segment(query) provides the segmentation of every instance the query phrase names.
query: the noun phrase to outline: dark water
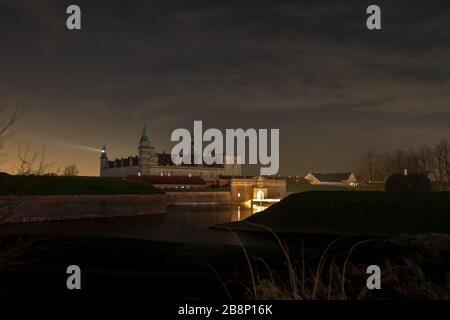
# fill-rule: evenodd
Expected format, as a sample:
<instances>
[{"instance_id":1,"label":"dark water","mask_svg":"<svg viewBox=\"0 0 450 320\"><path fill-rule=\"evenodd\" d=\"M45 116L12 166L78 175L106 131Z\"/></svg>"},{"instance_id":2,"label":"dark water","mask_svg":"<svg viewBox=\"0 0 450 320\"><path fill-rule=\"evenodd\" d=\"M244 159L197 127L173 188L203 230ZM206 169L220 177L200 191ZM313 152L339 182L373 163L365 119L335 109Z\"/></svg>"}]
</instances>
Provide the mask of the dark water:
<instances>
[{"instance_id":1,"label":"dark water","mask_svg":"<svg viewBox=\"0 0 450 320\"><path fill-rule=\"evenodd\" d=\"M169 207L167 214L162 215L116 218L81 220L50 222L19 224L0 225L0 235L26 233L58 235L107 236L179 242L221 243L226 244L238 244L235 236L228 231L208 229L211 225L242 220L253 214L253 210L235 206L217 206L195 207L186 206L184 207ZM264 241L250 235L240 235L240 239L246 244L263 244Z\"/></svg>"}]
</instances>

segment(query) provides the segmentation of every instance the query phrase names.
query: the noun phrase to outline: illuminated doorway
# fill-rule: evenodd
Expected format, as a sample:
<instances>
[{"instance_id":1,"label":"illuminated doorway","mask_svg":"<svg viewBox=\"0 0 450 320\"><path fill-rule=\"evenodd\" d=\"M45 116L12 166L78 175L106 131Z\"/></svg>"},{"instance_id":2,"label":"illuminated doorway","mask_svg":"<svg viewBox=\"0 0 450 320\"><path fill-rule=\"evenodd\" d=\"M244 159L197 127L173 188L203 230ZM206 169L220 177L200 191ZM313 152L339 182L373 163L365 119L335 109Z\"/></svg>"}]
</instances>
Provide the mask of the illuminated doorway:
<instances>
[{"instance_id":1,"label":"illuminated doorway","mask_svg":"<svg viewBox=\"0 0 450 320\"><path fill-rule=\"evenodd\" d=\"M264 198L264 191L260 190L258 190L256 194L256 199L259 200L263 200Z\"/></svg>"}]
</instances>

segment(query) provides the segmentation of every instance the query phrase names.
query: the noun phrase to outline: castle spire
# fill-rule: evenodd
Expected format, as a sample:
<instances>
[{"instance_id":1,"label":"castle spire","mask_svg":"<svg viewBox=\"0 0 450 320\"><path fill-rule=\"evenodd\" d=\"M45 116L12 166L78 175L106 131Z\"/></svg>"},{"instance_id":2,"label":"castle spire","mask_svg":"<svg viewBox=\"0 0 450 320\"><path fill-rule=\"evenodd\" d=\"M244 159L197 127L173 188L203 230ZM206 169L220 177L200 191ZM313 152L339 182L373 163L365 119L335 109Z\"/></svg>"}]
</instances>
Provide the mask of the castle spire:
<instances>
[{"instance_id":1,"label":"castle spire","mask_svg":"<svg viewBox=\"0 0 450 320\"><path fill-rule=\"evenodd\" d=\"M142 135L140 140L141 144L144 142L148 142L148 137L146 125L145 124L142 132Z\"/></svg>"},{"instance_id":2,"label":"castle spire","mask_svg":"<svg viewBox=\"0 0 450 320\"><path fill-rule=\"evenodd\" d=\"M103 147L101 151L100 162L100 176L104 175L103 174L103 170L108 168L108 157L106 151L106 147L104 144Z\"/></svg>"},{"instance_id":3,"label":"castle spire","mask_svg":"<svg viewBox=\"0 0 450 320\"><path fill-rule=\"evenodd\" d=\"M106 147L104 143L102 150L101 148L101 158L107 158Z\"/></svg>"},{"instance_id":4,"label":"castle spire","mask_svg":"<svg viewBox=\"0 0 450 320\"><path fill-rule=\"evenodd\" d=\"M151 171L151 168L158 165L158 155L155 150L155 149L151 144L147 131L147 127L144 126L141 137L139 147L139 168L142 175L150 175Z\"/></svg>"}]
</instances>

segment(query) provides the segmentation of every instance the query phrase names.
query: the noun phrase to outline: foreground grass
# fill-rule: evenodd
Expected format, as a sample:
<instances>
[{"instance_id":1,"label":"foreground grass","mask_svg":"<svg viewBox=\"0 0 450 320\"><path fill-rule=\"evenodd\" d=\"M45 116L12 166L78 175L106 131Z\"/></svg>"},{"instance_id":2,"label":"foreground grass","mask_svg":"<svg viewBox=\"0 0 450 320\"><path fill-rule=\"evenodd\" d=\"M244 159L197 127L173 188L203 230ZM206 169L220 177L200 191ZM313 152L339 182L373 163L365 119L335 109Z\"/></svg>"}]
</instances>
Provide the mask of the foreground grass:
<instances>
[{"instance_id":1,"label":"foreground grass","mask_svg":"<svg viewBox=\"0 0 450 320\"><path fill-rule=\"evenodd\" d=\"M118 178L100 177L88 177L76 176L72 177L58 176L32 176L0 175L0 195L57 195L80 194L147 194L158 193L159 191L151 185L143 182L129 181Z\"/></svg>"},{"instance_id":2,"label":"foreground grass","mask_svg":"<svg viewBox=\"0 0 450 320\"><path fill-rule=\"evenodd\" d=\"M266 210L250 217L243 221L225 225L235 230L246 230L250 231L261 230L257 225L262 225L269 228L278 233L330 234L339 235L390 236L405 234L436 233L450 233L450 193L446 192L411 193L360 192L322 192L310 192L294 194L273 205Z\"/></svg>"},{"instance_id":3,"label":"foreground grass","mask_svg":"<svg viewBox=\"0 0 450 320\"><path fill-rule=\"evenodd\" d=\"M199 244L183 244L131 239L90 237L46 236L0 236L0 295L69 295L65 287L67 266L75 263L82 268L83 282L83 295L128 295L138 294L149 298L236 299L426 299L450 299L450 236L437 234L376 239L337 238L319 250L308 250L316 245L300 238L286 242L273 233L280 247L253 247ZM373 264L380 266L382 271L382 290L367 291L366 286L366 267Z\"/></svg>"},{"instance_id":4,"label":"foreground grass","mask_svg":"<svg viewBox=\"0 0 450 320\"><path fill-rule=\"evenodd\" d=\"M442 234L427 234L418 236L405 236L386 239L356 241L350 247L344 248L338 244L344 238L338 238L329 244L323 252L315 265L311 264L311 260L306 260L302 250L300 254L288 252L288 247L280 240L280 248L285 254L286 268L282 274L275 272L264 262L263 268L249 262L249 267L256 276L252 276L247 293L249 299L336 300L362 300L371 299L394 300L450 300L450 236ZM366 282L368 276L366 270L369 265L380 266L382 286L381 290L368 290ZM266 272L260 273L261 269Z\"/></svg>"}]
</instances>

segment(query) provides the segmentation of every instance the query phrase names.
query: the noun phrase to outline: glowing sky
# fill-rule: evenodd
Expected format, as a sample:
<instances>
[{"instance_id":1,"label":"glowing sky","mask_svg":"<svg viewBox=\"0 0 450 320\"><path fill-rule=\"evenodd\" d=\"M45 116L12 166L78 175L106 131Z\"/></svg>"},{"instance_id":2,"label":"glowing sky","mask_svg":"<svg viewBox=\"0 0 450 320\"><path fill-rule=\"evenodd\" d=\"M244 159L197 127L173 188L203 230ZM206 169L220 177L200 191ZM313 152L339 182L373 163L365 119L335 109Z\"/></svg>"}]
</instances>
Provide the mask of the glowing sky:
<instances>
[{"instance_id":1,"label":"glowing sky","mask_svg":"<svg viewBox=\"0 0 450 320\"><path fill-rule=\"evenodd\" d=\"M0 0L0 92L8 101L26 106L27 111L14 129L16 133L5 146L9 159L0 170L13 170L16 164L18 142L31 142L34 147L47 146L48 162L56 161L54 170L75 162L84 175L98 175L98 153L73 146L77 145L98 148L106 143L110 157L135 154L140 132L145 122L149 126L151 138L159 150L170 151L170 132L179 127L192 128L193 120L203 120L205 127L230 128L280 128L282 173L303 173L309 170L322 171L352 170L359 153L368 148L379 150L414 147L423 144L433 144L442 137L449 137L450 109L450 3L446 1L376 1L382 9L382 31L372 32L365 28L365 9L372 1L196 1L116 1L44 1ZM65 8L74 2L82 7L83 31L70 33L65 27Z\"/></svg>"}]
</instances>

